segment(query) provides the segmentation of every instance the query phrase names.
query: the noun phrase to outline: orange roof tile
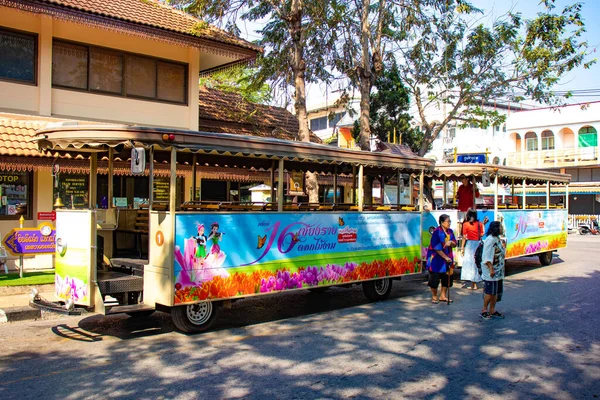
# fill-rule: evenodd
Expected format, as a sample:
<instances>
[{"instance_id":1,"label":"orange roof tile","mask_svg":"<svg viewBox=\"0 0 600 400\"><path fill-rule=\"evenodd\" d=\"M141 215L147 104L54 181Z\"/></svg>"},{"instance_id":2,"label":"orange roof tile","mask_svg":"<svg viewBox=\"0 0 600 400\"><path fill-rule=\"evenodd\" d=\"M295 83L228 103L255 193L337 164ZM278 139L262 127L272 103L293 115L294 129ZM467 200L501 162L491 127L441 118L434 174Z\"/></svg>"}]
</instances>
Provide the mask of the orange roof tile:
<instances>
[{"instance_id":1,"label":"orange roof tile","mask_svg":"<svg viewBox=\"0 0 600 400\"><path fill-rule=\"evenodd\" d=\"M199 131L218 132L276 138L290 140L298 140L299 123L296 117L284 108L250 103L242 98L239 94L205 87L201 87L199 99L200 106L199 115ZM311 142L322 143L321 139L311 133Z\"/></svg>"},{"instance_id":2,"label":"orange roof tile","mask_svg":"<svg viewBox=\"0 0 600 400\"><path fill-rule=\"evenodd\" d=\"M177 10L157 0L33 0L2 0L0 3L19 8L32 9L42 6L57 6L66 10L71 10L90 15L128 22L178 33L193 37L215 41L251 50L256 52L261 51L260 47L226 32L186 13Z\"/></svg>"},{"instance_id":3,"label":"orange roof tile","mask_svg":"<svg viewBox=\"0 0 600 400\"><path fill-rule=\"evenodd\" d=\"M48 123L62 121L58 119L34 116L0 113L0 155L17 156L29 156L38 157L46 155L39 152L36 143L30 141L35 135L36 131L45 127Z\"/></svg>"}]
</instances>

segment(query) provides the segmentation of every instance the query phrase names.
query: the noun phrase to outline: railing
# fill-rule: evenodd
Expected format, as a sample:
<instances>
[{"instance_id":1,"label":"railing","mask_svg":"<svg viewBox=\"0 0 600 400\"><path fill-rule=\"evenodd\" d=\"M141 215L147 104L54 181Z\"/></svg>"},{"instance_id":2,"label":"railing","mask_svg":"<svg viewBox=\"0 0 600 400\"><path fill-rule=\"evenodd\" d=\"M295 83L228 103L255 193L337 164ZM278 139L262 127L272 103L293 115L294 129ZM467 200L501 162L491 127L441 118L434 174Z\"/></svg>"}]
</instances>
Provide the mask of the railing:
<instances>
[{"instance_id":1,"label":"railing","mask_svg":"<svg viewBox=\"0 0 600 400\"><path fill-rule=\"evenodd\" d=\"M584 147L582 148L568 148L536 151L514 152L508 154L506 163L510 166L545 168L571 166L590 165L594 165L599 163L600 159L598 151L598 147Z\"/></svg>"},{"instance_id":2,"label":"railing","mask_svg":"<svg viewBox=\"0 0 600 400\"><path fill-rule=\"evenodd\" d=\"M569 227L576 229L582 224L586 224L591 227L591 220L594 219L600 221L600 215L582 214L569 214L568 219Z\"/></svg>"}]
</instances>

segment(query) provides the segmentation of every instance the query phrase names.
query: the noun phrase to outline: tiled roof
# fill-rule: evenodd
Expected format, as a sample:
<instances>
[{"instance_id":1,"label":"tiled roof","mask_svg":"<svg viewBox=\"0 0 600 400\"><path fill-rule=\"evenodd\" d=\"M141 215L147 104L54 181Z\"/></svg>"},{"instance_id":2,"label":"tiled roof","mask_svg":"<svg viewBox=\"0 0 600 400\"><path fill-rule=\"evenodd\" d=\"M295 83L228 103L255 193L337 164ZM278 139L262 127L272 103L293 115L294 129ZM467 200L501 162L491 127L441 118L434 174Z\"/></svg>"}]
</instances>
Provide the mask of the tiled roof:
<instances>
[{"instance_id":1,"label":"tiled roof","mask_svg":"<svg viewBox=\"0 0 600 400\"><path fill-rule=\"evenodd\" d=\"M199 130L203 131L228 133L269 137L291 140L296 140L298 129L298 121L290 112L282 108L252 104L245 101L239 95L211 89L200 89L200 125ZM29 141L35 136L35 132L50 123L58 123L68 121L65 119L6 113L0 113L0 156L21 156L44 157L51 156L38 152L36 143ZM322 141L317 136L311 135L311 141L319 143Z\"/></svg>"},{"instance_id":2,"label":"tiled roof","mask_svg":"<svg viewBox=\"0 0 600 400\"><path fill-rule=\"evenodd\" d=\"M218 132L276 138L290 140L298 140L299 123L296 117L284 108L278 107L254 104L245 100L239 94L201 87L199 101L200 105L199 116L199 131ZM311 142L322 143L321 139L311 133Z\"/></svg>"},{"instance_id":3,"label":"tiled roof","mask_svg":"<svg viewBox=\"0 0 600 400\"><path fill-rule=\"evenodd\" d=\"M13 156L30 156L39 157L45 155L38 151L36 143L30 141L35 135L36 131L45 127L48 123L65 121L60 119L25 115L10 114L0 113L0 155Z\"/></svg>"},{"instance_id":4,"label":"tiled roof","mask_svg":"<svg viewBox=\"0 0 600 400\"><path fill-rule=\"evenodd\" d=\"M168 31L180 33L188 36L201 38L241 47L255 51L261 51L260 47L246 41L208 24L190 15L175 9L156 0L31 0L11 0L19 6L53 5L85 13L146 26L163 29Z\"/></svg>"},{"instance_id":5,"label":"tiled roof","mask_svg":"<svg viewBox=\"0 0 600 400\"><path fill-rule=\"evenodd\" d=\"M377 144L377 152L390 153L395 154L407 157L418 157L418 154L412 151L410 147L406 145L402 144L397 144L379 141Z\"/></svg>"}]
</instances>

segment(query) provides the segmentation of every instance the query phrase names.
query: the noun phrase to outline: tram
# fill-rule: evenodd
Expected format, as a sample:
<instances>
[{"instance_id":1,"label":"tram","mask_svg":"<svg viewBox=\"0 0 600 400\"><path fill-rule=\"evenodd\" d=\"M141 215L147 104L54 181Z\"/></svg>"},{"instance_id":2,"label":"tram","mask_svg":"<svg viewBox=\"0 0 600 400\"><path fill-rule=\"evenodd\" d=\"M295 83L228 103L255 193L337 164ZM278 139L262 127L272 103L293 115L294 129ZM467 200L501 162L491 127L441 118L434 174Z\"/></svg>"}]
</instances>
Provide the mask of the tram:
<instances>
[{"instance_id":1,"label":"tram","mask_svg":"<svg viewBox=\"0 0 600 400\"><path fill-rule=\"evenodd\" d=\"M229 307L237 299L298 290L323 290L331 286L361 284L369 300L380 300L389 297L393 281L406 275L422 273L421 246L422 217L416 207L400 204L401 192L409 190L410 203L414 205L413 180L418 177L422 188L423 177L435 173L433 161L420 157L358 151L317 144L256 137L134 126L101 125L53 126L40 131L36 138L39 148L60 156L88 158L90 162L88 208L83 210L56 209L55 293L61 305L37 298L32 302L34 306L73 312L73 307L87 307L104 314L126 313L135 316L146 316L157 310L170 313L176 327L183 332L201 332L214 325L220 307ZM146 217L148 241L148 259L128 260L119 265L102 254L102 242L109 239L120 219L111 199L113 159L132 159L132 170L148 171L150 193ZM206 165L228 165L248 171L270 171L272 202L260 203L222 202L203 202L196 198L196 169ZM335 188L338 177L352 178L352 202L346 203L338 198L335 190L332 204L296 203L286 195L287 174L307 171L332 178ZM366 176L377 176L397 185L397 204L364 204L363 181ZM169 202L154 202L153 168L158 163L170 165ZM177 204L176 181L177 168L185 165L193 168L193 197L188 203ZM109 197L106 208L98 207L96 176L100 158L108 161Z\"/></svg>"},{"instance_id":2,"label":"tram","mask_svg":"<svg viewBox=\"0 0 600 400\"><path fill-rule=\"evenodd\" d=\"M462 232L461 225L465 213L457 210L456 190L448 191L449 182L454 186L466 177L469 181L474 192L478 184L493 189L492 203L479 204L474 201L471 207L476 209L479 221L485 222L485 232L490 221L500 221L503 227L507 259L525 256L537 256L543 266L548 266L552 261L554 251L567 246L568 224L568 185L570 181L570 175L539 170L525 169L489 164L453 163L437 165L430 177L443 182L443 203L439 210L423 214L423 224L425 231L437 221L437 216L442 213L450 214L458 238ZM527 200L528 188L544 186L546 190L544 202L536 203ZM551 202L551 188L554 184L566 188L565 201ZM457 263L461 263L460 254L456 254ZM424 240L424 247L429 242ZM501 188L505 193L500 195ZM475 192L472 199L476 199Z\"/></svg>"}]
</instances>

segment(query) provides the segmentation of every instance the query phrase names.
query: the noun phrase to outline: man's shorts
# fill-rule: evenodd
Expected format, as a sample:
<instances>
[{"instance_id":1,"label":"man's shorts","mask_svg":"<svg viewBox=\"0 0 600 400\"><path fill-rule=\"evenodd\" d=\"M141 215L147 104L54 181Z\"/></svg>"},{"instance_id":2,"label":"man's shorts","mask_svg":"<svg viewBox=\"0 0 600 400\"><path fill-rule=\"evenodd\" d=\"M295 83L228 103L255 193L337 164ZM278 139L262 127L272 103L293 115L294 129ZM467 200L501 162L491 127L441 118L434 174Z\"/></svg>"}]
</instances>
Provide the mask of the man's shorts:
<instances>
[{"instance_id":1,"label":"man's shorts","mask_svg":"<svg viewBox=\"0 0 600 400\"><path fill-rule=\"evenodd\" d=\"M501 301L502 296L503 292L503 280L500 280L496 281L484 281L484 295L493 295L497 296L497 301Z\"/></svg>"},{"instance_id":2,"label":"man's shorts","mask_svg":"<svg viewBox=\"0 0 600 400\"><path fill-rule=\"evenodd\" d=\"M449 283L451 288L453 285L453 276L449 277L445 272L436 273L436 272L429 271L428 284L429 287L437 289L441 280L442 287L448 287Z\"/></svg>"}]
</instances>

